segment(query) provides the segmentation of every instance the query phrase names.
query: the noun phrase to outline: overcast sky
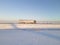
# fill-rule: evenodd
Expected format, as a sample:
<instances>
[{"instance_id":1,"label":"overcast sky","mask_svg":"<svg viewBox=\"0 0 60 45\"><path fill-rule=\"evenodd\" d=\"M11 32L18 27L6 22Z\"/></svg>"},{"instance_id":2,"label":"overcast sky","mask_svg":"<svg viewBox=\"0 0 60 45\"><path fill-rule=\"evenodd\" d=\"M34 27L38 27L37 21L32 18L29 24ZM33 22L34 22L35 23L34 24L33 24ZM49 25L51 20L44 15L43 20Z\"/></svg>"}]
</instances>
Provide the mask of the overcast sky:
<instances>
[{"instance_id":1,"label":"overcast sky","mask_svg":"<svg viewBox=\"0 0 60 45\"><path fill-rule=\"evenodd\" d=\"M44 20L45 22L45 20L49 21L52 20L56 20L54 21L60 20L60 0L0 0L0 20L12 20L25 19L31 19L40 20Z\"/></svg>"}]
</instances>

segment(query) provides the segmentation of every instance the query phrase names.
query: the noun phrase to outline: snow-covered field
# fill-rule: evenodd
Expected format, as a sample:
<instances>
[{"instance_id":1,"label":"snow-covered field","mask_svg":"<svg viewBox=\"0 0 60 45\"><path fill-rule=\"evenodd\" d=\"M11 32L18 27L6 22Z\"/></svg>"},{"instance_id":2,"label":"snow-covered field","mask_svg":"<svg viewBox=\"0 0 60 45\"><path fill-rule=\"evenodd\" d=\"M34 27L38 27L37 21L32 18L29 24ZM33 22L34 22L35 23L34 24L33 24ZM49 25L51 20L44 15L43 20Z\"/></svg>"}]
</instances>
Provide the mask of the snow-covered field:
<instances>
[{"instance_id":1,"label":"snow-covered field","mask_svg":"<svg viewBox=\"0 0 60 45\"><path fill-rule=\"evenodd\" d=\"M19 28L60 28L60 24L14 24Z\"/></svg>"},{"instance_id":2,"label":"snow-covered field","mask_svg":"<svg viewBox=\"0 0 60 45\"><path fill-rule=\"evenodd\" d=\"M9 29L14 28L10 25L12 24L0 24L0 29Z\"/></svg>"},{"instance_id":3,"label":"snow-covered field","mask_svg":"<svg viewBox=\"0 0 60 45\"><path fill-rule=\"evenodd\" d=\"M44 30L36 31L22 30L0 30L0 45L60 45L60 30Z\"/></svg>"},{"instance_id":4,"label":"snow-covered field","mask_svg":"<svg viewBox=\"0 0 60 45\"><path fill-rule=\"evenodd\" d=\"M28 27L29 26L29 27L35 27L35 26L37 27L36 25L33 26L33 25L31 26L31 25L28 25L27 26L22 24L22 25L20 24L20 25L17 24L10 24L6 26L6 24L4 25L2 24L0 25L0 45L60 45L60 29L59 30L57 30L58 28L56 30L50 29L49 30L48 29L47 30L45 29L45 30L41 30L41 29L38 30L36 29L35 31L34 29L27 29L27 28L26 29L20 29L22 27L24 28L24 27ZM54 25L56 29L56 27L60 27L59 25L56 26L56 25ZM12 26L12 28L8 28L8 26ZM45 24L43 27L47 27ZM52 28L50 24L50 28ZM18 26L21 26L21 27L18 27ZM1 27L3 28L1 29ZM5 27L7 27L6 29ZM40 25L41 28L41 25ZM3 25L3 26L2 25ZM5 26L5 27L4 26ZM19 30L18 30L19 29Z\"/></svg>"},{"instance_id":5,"label":"snow-covered field","mask_svg":"<svg viewBox=\"0 0 60 45\"><path fill-rule=\"evenodd\" d=\"M0 24L0 29L6 29L19 28L36 28L34 29L39 28L60 28L60 24L16 24L12 23L10 24Z\"/></svg>"}]
</instances>

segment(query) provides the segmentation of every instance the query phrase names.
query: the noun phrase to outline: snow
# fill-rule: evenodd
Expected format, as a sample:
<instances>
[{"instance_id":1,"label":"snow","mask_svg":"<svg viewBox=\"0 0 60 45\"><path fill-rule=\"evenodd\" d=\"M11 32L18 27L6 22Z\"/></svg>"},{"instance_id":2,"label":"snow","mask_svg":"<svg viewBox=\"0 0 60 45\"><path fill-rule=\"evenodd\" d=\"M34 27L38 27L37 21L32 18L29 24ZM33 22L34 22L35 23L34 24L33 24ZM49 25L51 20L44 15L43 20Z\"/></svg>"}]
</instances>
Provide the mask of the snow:
<instances>
[{"instance_id":1,"label":"snow","mask_svg":"<svg viewBox=\"0 0 60 45\"><path fill-rule=\"evenodd\" d=\"M32 31L26 30L0 30L0 45L60 45L60 30L46 30L34 31L30 30Z\"/></svg>"}]
</instances>

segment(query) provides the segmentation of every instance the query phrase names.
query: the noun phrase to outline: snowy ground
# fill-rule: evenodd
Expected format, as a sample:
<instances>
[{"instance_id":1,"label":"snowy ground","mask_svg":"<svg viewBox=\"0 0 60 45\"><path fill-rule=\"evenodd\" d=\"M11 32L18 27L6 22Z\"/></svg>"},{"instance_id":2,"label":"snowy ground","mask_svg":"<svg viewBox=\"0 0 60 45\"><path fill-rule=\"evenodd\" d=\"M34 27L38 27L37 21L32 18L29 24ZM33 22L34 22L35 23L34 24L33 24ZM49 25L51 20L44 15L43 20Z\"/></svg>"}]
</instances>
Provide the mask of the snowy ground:
<instances>
[{"instance_id":1,"label":"snowy ground","mask_svg":"<svg viewBox=\"0 0 60 45\"><path fill-rule=\"evenodd\" d=\"M13 30L9 29L6 29L8 30L4 29L2 29L4 30L0 29L0 45L60 45L60 30L51 30L53 29L49 30L48 29L46 30L47 29L43 30L39 29L41 30L35 30L31 29L30 31L30 29L26 30L25 28L25 30L21 29L18 30L16 26L13 24L11 25L16 29L11 29Z\"/></svg>"},{"instance_id":2,"label":"snowy ground","mask_svg":"<svg viewBox=\"0 0 60 45\"><path fill-rule=\"evenodd\" d=\"M60 30L56 31L55 29L55 31L53 30L49 31L51 30L48 31L48 30L43 31L45 30L41 31L43 30L39 31L34 31L20 30L0 30L0 45L60 45Z\"/></svg>"}]
</instances>

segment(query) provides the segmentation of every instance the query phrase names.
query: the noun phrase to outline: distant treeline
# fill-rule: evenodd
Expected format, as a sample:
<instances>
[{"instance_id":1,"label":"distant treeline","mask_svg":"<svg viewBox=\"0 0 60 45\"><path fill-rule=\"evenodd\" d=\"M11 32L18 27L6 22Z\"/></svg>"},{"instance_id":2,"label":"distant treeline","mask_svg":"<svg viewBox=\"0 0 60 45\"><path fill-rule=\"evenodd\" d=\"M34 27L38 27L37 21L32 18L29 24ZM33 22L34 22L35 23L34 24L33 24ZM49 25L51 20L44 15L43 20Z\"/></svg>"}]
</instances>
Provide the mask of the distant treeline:
<instances>
[{"instance_id":1,"label":"distant treeline","mask_svg":"<svg viewBox=\"0 0 60 45\"><path fill-rule=\"evenodd\" d=\"M60 24L60 21L37 21L37 24Z\"/></svg>"},{"instance_id":2,"label":"distant treeline","mask_svg":"<svg viewBox=\"0 0 60 45\"><path fill-rule=\"evenodd\" d=\"M30 21L34 23L31 24L35 23L36 24L60 24L60 21ZM0 20L0 24L10 24L14 23L18 24L19 23L20 25L19 21L9 21L11 22L7 21L5 21L1 22ZM28 21L28 23L29 23L29 22Z\"/></svg>"}]
</instances>

